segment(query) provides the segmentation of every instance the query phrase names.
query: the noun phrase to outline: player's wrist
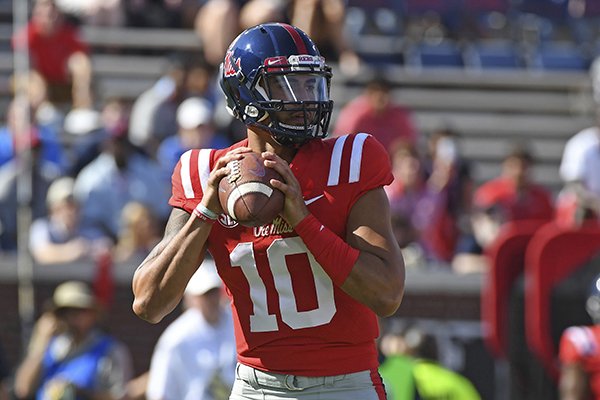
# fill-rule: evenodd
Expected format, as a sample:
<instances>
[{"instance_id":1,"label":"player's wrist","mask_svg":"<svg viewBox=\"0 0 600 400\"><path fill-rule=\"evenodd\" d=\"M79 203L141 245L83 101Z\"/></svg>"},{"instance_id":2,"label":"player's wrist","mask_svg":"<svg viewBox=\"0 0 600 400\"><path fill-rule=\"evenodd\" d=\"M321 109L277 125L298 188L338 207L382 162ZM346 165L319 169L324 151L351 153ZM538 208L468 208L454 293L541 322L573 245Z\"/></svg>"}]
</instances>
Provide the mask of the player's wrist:
<instances>
[{"instance_id":1,"label":"player's wrist","mask_svg":"<svg viewBox=\"0 0 600 400\"><path fill-rule=\"evenodd\" d=\"M304 221L310 216L312 216L312 214L306 209L304 210L298 209L299 212L296 212L295 215L289 216L285 218L287 223L294 228L295 228Z\"/></svg>"},{"instance_id":2,"label":"player's wrist","mask_svg":"<svg viewBox=\"0 0 600 400\"><path fill-rule=\"evenodd\" d=\"M308 249L330 277L335 284L341 286L349 275L358 259L360 253L359 250L352 247L332 231L323 225L314 215L310 213L294 227L295 232L299 235Z\"/></svg>"},{"instance_id":3,"label":"player's wrist","mask_svg":"<svg viewBox=\"0 0 600 400\"><path fill-rule=\"evenodd\" d=\"M307 213L300 218L301 219L296 220L296 223L290 223L290 224L299 234L298 230L299 231L303 232L306 228L308 226L315 221L316 221L316 217L314 217L314 215L310 213Z\"/></svg>"},{"instance_id":4,"label":"player's wrist","mask_svg":"<svg viewBox=\"0 0 600 400\"><path fill-rule=\"evenodd\" d=\"M203 203L199 203L194 209L192 213L195 217L202 221L207 223L212 224L218 219L218 214L207 207Z\"/></svg>"}]
</instances>

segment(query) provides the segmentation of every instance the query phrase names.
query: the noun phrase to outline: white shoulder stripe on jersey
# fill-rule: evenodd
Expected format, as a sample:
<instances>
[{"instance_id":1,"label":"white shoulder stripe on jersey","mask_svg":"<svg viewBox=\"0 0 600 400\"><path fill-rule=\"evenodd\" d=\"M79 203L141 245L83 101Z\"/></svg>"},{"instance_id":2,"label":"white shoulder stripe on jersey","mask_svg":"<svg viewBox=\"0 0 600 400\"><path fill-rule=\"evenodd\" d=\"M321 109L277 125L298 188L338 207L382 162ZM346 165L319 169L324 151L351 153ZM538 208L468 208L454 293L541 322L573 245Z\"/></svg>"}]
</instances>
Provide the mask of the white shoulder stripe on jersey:
<instances>
[{"instance_id":1,"label":"white shoulder stripe on jersey","mask_svg":"<svg viewBox=\"0 0 600 400\"><path fill-rule=\"evenodd\" d=\"M365 140L370 136L365 133L360 133L356 135L353 143L351 157L350 162L350 166L349 183L358 182L360 177L361 164L362 158L362 153L363 147Z\"/></svg>"},{"instance_id":2,"label":"white shoulder stripe on jersey","mask_svg":"<svg viewBox=\"0 0 600 400\"><path fill-rule=\"evenodd\" d=\"M338 184L340 175L341 163L343 147L348 135L344 135L336 139L332 153L330 164L329 175L328 179L327 186L334 186Z\"/></svg>"},{"instance_id":3,"label":"white shoulder stripe on jersey","mask_svg":"<svg viewBox=\"0 0 600 400\"><path fill-rule=\"evenodd\" d=\"M199 153L198 166L199 176L202 189L203 193L205 193L208 182L210 171L210 157L211 149L201 149Z\"/></svg>"},{"instance_id":4,"label":"white shoulder stripe on jersey","mask_svg":"<svg viewBox=\"0 0 600 400\"><path fill-rule=\"evenodd\" d=\"M191 158L192 150L188 150L182 155L180 159L181 163L180 176L184 192L186 198L194 198L194 191L192 185L190 173Z\"/></svg>"}]
</instances>

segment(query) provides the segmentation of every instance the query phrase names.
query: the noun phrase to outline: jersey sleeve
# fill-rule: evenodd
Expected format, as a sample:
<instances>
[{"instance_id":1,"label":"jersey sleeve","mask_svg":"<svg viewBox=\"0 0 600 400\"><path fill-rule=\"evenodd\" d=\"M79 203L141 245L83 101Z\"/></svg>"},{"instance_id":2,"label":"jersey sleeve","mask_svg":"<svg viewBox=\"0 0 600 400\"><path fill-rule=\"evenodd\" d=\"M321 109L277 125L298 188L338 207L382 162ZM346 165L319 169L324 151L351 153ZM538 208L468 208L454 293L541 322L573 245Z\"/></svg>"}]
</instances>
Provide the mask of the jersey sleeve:
<instances>
[{"instance_id":1,"label":"jersey sleeve","mask_svg":"<svg viewBox=\"0 0 600 400\"><path fill-rule=\"evenodd\" d=\"M174 170L171 178L172 184L172 194L168 202L172 207L179 208L191 213L201 200L208 180L212 150L208 149L195 150L186 151L180 158Z\"/></svg>"},{"instance_id":2,"label":"jersey sleeve","mask_svg":"<svg viewBox=\"0 0 600 400\"><path fill-rule=\"evenodd\" d=\"M352 205L365 193L371 190L391 184L394 178L392 174L390 158L387 151L377 139L368 134L361 133L356 135L351 135L352 143L350 178L350 183L356 182L356 186L354 189L351 203ZM355 173L353 168L359 169L358 176L353 176ZM355 161L360 150L360 161Z\"/></svg>"},{"instance_id":3,"label":"jersey sleeve","mask_svg":"<svg viewBox=\"0 0 600 400\"><path fill-rule=\"evenodd\" d=\"M391 162L387 151L379 141L374 137L368 134L363 146L363 156L364 164L361 165L361 174L364 174L363 178L359 181L363 190L369 190L374 188L391 184L393 180L393 176L391 170Z\"/></svg>"}]
</instances>

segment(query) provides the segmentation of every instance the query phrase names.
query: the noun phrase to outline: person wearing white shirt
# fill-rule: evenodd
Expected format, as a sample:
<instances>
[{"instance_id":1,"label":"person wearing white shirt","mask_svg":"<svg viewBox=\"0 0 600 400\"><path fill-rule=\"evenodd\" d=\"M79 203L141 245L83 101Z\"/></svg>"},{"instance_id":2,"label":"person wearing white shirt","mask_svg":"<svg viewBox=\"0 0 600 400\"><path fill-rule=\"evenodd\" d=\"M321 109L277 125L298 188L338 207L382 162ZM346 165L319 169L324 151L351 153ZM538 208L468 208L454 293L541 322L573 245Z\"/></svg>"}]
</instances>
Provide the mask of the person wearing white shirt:
<instances>
[{"instance_id":1,"label":"person wearing white shirt","mask_svg":"<svg viewBox=\"0 0 600 400\"><path fill-rule=\"evenodd\" d=\"M593 126L580 131L569 139L566 143L563 152L560 165L560 175L564 183L577 181L581 181L585 171L584 159L584 155L588 149L595 147L600 143L600 128Z\"/></svg>"},{"instance_id":2,"label":"person wearing white shirt","mask_svg":"<svg viewBox=\"0 0 600 400\"><path fill-rule=\"evenodd\" d=\"M206 259L187 285L184 297L186 309L161 335L154 350L151 362L146 397L150 400L219 400L228 398L235 376L236 356L233 324L231 314L223 303L222 283L212 260Z\"/></svg>"}]
</instances>

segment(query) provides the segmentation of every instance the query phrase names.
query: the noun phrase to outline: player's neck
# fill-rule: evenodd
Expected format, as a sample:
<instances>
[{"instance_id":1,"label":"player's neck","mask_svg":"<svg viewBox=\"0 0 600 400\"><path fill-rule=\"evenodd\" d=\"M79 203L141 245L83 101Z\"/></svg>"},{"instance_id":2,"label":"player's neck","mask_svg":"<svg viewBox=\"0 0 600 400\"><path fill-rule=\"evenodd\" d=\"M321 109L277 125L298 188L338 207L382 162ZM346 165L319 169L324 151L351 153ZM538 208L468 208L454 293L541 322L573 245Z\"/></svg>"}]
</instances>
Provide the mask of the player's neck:
<instances>
[{"instance_id":1,"label":"player's neck","mask_svg":"<svg viewBox=\"0 0 600 400\"><path fill-rule=\"evenodd\" d=\"M275 141L269 133L259 130L254 131L252 130L248 130L248 146L255 152L260 153L266 151L273 152L285 160L291 162L297 152L297 148L283 146Z\"/></svg>"}]
</instances>

